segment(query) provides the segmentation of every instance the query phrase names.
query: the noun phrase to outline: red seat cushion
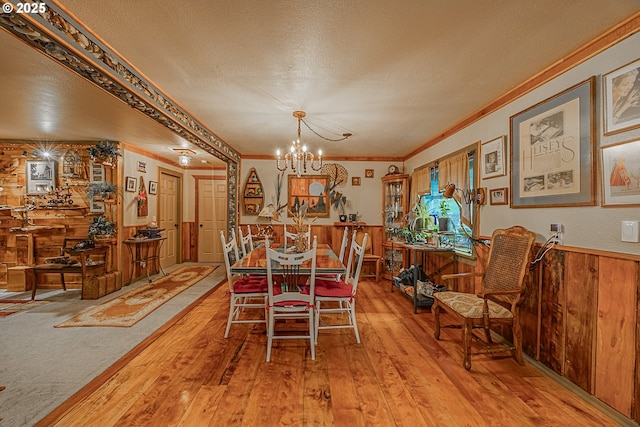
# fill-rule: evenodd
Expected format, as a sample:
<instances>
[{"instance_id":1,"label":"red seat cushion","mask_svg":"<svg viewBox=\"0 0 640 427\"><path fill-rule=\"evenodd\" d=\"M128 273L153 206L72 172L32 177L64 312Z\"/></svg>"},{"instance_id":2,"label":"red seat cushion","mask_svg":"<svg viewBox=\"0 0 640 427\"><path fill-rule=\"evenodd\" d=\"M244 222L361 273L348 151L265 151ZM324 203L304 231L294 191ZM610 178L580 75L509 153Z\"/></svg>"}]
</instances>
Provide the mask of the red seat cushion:
<instances>
[{"instance_id":1,"label":"red seat cushion","mask_svg":"<svg viewBox=\"0 0 640 427\"><path fill-rule=\"evenodd\" d=\"M267 287L268 285L266 277L257 277L249 277L238 280L233 284L234 292L237 294L248 293L267 292Z\"/></svg>"},{"instance_id":2,"label":"red seat cushion","mask_svg":"<svg viewBox=\"0 0 640 427\"><path fill-rule=\"evenodd\" d=\"M330 297L352 297L352 286L342 281L320 280L316 280L316 285L315 292L317 296Z\"/></svg>"}]
</instances>

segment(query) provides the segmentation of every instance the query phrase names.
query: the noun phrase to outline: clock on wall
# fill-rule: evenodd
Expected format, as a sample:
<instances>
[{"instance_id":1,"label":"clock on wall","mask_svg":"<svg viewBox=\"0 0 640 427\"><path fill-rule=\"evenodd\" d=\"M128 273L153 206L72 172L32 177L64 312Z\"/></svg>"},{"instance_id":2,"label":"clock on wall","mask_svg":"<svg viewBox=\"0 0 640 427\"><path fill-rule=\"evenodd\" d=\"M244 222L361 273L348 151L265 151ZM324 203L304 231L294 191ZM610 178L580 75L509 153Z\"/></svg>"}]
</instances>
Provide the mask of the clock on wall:
<instances>
[{"instance_id":1,"label":"clock on wall","mask_svg":"<svg viewBox=\"0 0 640 427\"><path fill-rule=\"evenodd\" d=\"M388 174L395 174L399 173L399 170L397 166L392 164L388 168Z\"/></svg>"}]
</instances>

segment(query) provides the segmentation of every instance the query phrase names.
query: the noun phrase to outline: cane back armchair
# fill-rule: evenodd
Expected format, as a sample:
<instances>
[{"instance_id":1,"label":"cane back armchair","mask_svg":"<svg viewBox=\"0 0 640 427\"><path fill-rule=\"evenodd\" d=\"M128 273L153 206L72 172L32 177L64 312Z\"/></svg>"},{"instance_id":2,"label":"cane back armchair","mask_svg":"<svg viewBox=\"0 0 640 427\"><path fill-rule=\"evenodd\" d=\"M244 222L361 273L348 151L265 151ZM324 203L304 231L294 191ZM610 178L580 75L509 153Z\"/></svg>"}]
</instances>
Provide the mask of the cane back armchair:
<instances>
[{"instance_id":1,"label":"cane back armchair","mask_svg":"<svg viewBox=\"0 0 640 427\"><path fill-rule=\"evenodd\" d=\"M462 328L462 342L464 354L463 365L468 371L471 367L471 354L489 354L511 352L519 364L523 364L521 331L519 315L519 307L524 298L525 284L525 275L529 269L535 234L518 225L507 229L498 229L493 233L485 273L478 272L443 275L442 280L450 280L473 276L482 276L481 289L477 295L459 292L446 292L434 293L434 303L432 309L435 321L435 338L440 340L440 314L443 310L455 318L456 324L450 326ZM492 340L490 330L497 325L508 325L512 328L513 345L503 345ZM472 338L484 345L482 349L471 352ZM474 327L484 329L484 340L473 334Z\"/></svg>"}]
</instances>

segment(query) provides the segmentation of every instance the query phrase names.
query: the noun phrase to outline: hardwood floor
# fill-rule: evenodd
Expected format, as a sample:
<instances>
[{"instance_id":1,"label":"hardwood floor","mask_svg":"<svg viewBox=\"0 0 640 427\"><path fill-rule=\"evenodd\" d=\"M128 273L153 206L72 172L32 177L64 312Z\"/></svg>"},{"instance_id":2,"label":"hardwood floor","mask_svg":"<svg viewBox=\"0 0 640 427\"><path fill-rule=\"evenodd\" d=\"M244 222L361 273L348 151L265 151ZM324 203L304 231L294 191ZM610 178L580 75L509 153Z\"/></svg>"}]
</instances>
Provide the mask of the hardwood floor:
<instances>
[{"instance_id":1,"label":"hardwood floor","mask_svg":"<svg viewBox=\"0 0 640 427\"><path fill-rule=\"evenodd\" d=\"M471 373L463 369L459 330L443 330L440 342L433 338L433 316L426 309L414 316L411 303L398 292L390 293L388 282L375 283L365 280L358 289L357 308L362 344L357 345L352 330L321 331L315 361L310 360L308 342L297 340L275 341L271 363L265 363L266 337L263 325L233 325L228 339L223 338L228 308L227 286L221 286L192 305L192 310L179 316L36 425L43 426L255 426L300 425L372 426L602 426L618 424L528 363L521 367L511 358L473 357Z\"/></svg>"}]
</instances>

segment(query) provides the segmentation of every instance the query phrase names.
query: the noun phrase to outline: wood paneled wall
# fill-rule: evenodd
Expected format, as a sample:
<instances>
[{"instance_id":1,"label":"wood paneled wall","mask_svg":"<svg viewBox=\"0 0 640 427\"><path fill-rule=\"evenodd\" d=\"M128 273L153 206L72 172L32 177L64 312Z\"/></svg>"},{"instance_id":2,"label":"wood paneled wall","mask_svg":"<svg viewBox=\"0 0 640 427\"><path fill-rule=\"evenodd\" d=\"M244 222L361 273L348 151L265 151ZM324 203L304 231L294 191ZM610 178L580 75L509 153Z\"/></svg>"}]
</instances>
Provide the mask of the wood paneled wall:
<instances>
[{"instance_id":1,"label":"wood paneled wall","mask_svg":"<svg viewBox=\"0 0 640 427\"><path fill-rule=\"evenodd\" d=\"M87 239L89 224L100 212L91 212L90 203L87 196L87 186L90 182L90 158L86 148L96 145L93 143L70 143L60 142L49 148L53 155L50 159L56 162L54 174L57 187L67 186L70 196L64 203L51 203L54 198L49 194L27 196L27 161L31 160L38 161L42 159L35 154L42 148L31 141L0 142L0 207L0 262L4 269L17 265L31 266L43 263L45 257L60 256L65 237ZM33 204L36 208L29 212L30 223L41 228L36 230L18 229L25 225L17 210L11 209L21 206L26 203ZM43 274L38 276L39 287L48 288L60 288L61 283L59 274ZM117 271L119 266L118 243L108 242L111 247L110 260L110 271ZM105 166L104 177L107 181L118 184L118 169ZM80 288L81 284L80 275L70 275L66 280L69 288ZM107 205L106 215L117 223L118 219L117 213L118 205ZM75 163L65 165L64 159L67 153L74 153L79 161ZM2 277L2 286L7 279Z\"/></svg>"},{"instance_id":2,"label":"wood paneled wall","mask_svg":"<svg viewBox=\"0 0 640 427\"><path fill-rule=\"evenodd\" d=\"M627 417L640 423L640 364L637 359L640 354L640 320L637 314L640 309L639 299L640 285L640 257L606 252L583 251L578 248L561 247L550 250L543 259L527 276L527 288L525 300L521 309L521 323L523 330L523 350L532 357ZM479 263L474 267L460 261L457 271L481 270L483 264ZM467 281L462 286L462 291L470 292L477 291L478 282ZM508 330L496 330L498 334L510 340L512 333Z\"/></svg>"}]
</instances>

